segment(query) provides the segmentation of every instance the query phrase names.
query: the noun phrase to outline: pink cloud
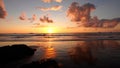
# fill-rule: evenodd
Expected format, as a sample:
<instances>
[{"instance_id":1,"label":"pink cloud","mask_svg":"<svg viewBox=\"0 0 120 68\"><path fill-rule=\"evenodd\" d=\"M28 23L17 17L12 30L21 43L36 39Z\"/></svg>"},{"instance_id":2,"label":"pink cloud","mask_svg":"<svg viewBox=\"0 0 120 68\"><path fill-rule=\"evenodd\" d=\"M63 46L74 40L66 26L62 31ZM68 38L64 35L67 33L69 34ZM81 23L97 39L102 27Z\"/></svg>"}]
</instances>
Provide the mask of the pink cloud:
<instances>
[{"instance_id":1,"label":"pink cloud","mask_svg":"<svg viewBox=\"0 0 120 68\"><path fill-rule=\"evenodd\" d=\"M22 14L21 12L21 15L19 17L20 20L27 20L28 19L26 15L27 14L23 12Z\"/></svg>"},{"instance_id":2,"label":"pink cloud","mask_svg":"<svg viewBox=\"0 0 120 68\"><path fill-rule=\"evenodd\" d=\"M42 0L43 2L48 3L52 2L52 0Z\"/></svg>"},{"instance_id":3,"label":"pink cloud","mask_svg":"<svg viewBox=\"0 0 120 68\"><path fill-rule=\"evenodd\" d=\"M26 14L27 13L22 12L24 13L21 13L21 15L19 17L20 20L27 20L31 22L37 21L37 17L36 14L33 14L32 17L28 18Z\"/></svg>"},{"instance_id":4,"label":"pink cloud","mask_svg":"<svg viewBox=\"0 0 120 68\"><path fill-rule=\"evenodd\" d=\"M90 16L91 10L95 9L95 6L94 5L89 3L85 4L82 6L78 5L80 4L76 2L73 2L69 7L67 11L67 18L68 16L71 20L72 21L78 22L82 20L86 21L86 23L89 19L90 21Z\"/></svg>"},{"instance_id":5,"label":"pink cloud","mask_svg":"<svg viewBox=\"0 0 120 68\"><path fill-rule=\"evenodd\" d=\"M27 19L30 20L32 22L37 21L37 17L36 14L33 14L31 18Z\"/></svg>"},{"instance_id":6,"label":"pink cloud","mask_svg":"<svg viewBox=\"0 0 120 68\"><path fill-rule=\"evenodd\" d=\"M2 19L6 18L7 14L7 12L5 8L5 6L3 0L0 0L0 18L4 18Z\"/></svg>"},{"instance_id":7,"label":"pink cloud","mask_svg":"<svg viewBox=\"0 0 120 68\"><path fill-rule=\"evenodd\" d=\"M115 18L113 19L104 19L100 20L100 23L102 23L102 27L109 28L117 26L119 23L120 25L120 18Z\"/></svg>"},{"instance_id":8,"label":"pink cloud","mask_svg":"<svg viewBox=\"0 0 120 68\"><path fill-rule=\"evenodd\" d=\"M120 23L120 18L108 19L103 19L99 20L97 16L91 17L91 15L90 15L93 9L94 11L96 9L94 4L88 3L87 3L83 5L79 5L79 3L77 2L73 2L69 7L67 11L67 16L72 22L76 23L78 27L84 26L85 27L99 27L112 28L116 26Z\"/></svg>"}]
</instances>

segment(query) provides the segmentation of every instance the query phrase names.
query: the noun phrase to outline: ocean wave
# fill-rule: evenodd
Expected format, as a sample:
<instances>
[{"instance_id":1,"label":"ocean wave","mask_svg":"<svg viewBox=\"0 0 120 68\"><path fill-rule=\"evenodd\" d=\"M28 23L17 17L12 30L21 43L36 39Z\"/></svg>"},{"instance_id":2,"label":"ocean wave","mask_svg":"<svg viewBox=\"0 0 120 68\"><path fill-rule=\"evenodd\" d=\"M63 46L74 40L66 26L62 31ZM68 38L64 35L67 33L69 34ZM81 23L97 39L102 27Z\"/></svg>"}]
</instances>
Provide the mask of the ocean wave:
<instances>
[{"instance_id":1,"label":"ocean wave","mask_svg":"<svg viewBox=\"0 0 120 68\"><path fill-rule=\"evenodd\" d=\"M47 34L0 34L0 41L4 42L9 41L40 41L38 42L42 41L46 41L44 42L49 41L74 41L89 40L120 40L120 33L119 32L117 33L61 33Z\"/></svg>"}]
</instances>

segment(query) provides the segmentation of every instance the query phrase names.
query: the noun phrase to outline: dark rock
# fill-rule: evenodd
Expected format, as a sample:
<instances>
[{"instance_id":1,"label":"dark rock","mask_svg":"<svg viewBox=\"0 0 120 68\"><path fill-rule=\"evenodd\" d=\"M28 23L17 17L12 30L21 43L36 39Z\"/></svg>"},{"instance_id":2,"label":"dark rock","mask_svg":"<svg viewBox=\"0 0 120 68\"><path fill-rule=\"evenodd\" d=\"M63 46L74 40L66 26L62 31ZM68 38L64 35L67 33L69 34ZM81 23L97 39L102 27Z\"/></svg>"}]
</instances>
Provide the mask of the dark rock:
<instances>
[{"instance_id":1,"label":"dark rock","mask_svg":"<svg viewBox=\"0 0 120 68\"><path fill-rule=\"evenodd\" d=\"M30 63L31 64L26 64L21 67L22 68L59 68L59 66L57 62L55 60L51 59L46 59L48 60L44 59L43 60Z\"/></svg>"},{"instance_id":2,"label":"dark rock","mask_svg":"<svg viewBox=\"0 0 120 68\"><path fill-rule=\"evenodd\" d=\"M35 49L33 49L24 44L17 44L10 46L6 46L0 47L0 64L3 64L8 63L12 61L19 60L25 58L29 56L32 56L34 53Z\"/></svg>"}]
</instances>

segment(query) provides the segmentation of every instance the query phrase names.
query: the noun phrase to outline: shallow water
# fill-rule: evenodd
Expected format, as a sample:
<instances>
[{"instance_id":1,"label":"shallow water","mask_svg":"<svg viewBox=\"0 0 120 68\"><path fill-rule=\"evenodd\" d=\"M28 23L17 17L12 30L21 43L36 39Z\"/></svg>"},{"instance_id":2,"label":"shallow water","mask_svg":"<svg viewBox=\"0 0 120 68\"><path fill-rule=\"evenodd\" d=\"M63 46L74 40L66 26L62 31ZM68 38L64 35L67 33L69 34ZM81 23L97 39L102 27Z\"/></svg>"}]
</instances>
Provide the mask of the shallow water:
<instances>
[{"instance_id":1,"label":"shallow water","mask_svg":"<svg viewBox=\"0 0 120 68\"><path fill-rule=\"evenodd\" d=\"M33 56L27 59L25 59L15 62L11 63L7 65L8 67L11 66L20 66L20 65L34 61L40 60L44 58L46 59L51 58L55 59L57 61L61 68L94 68L116 68L120 67L120 44L119 35L111 35L102 36L102 37L97 35L97 37L92 35L92 36L87 35L84 39L79 40L65 40L67 41L59 40L60 39L72 39L81 38L81 35L77 35L79 36L62 36L48 37L47 35L47 41L39 41L34 40L30 41L29 38L27 41L21 40L22 41L16 40L18 41L14 40L10 41L8 40L4 41L6 40L0 42L0 46L16 44L26 44L32 47L35 47L37 50ZM52 39L56 38L56 39L60 41L55 41ZM21 39L20 37L18 38L18 37L14 39ZM41 37L45 37L46 36L42 36L38 39L41 39ZM40 36L37 36L37 40L38 38ZM34 37L36 37L35 35ZM109 36L113 36L111 37ZM23 39L25 38L21 38ZM113 41L112 39L113 38Z\"/></svg>"}]
</instances>

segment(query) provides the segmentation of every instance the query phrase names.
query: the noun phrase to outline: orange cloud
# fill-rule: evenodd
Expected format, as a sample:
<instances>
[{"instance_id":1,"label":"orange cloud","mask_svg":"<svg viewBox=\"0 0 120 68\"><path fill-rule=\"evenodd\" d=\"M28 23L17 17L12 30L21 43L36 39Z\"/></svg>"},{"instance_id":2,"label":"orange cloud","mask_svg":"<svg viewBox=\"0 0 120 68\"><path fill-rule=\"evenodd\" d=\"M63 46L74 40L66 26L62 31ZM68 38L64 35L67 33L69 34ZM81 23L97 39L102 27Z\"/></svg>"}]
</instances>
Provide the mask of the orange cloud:
<instances>
[{"instance_id":1,"label":"orange cloud","mask_svg":"<svg viewBox=\"0 0 120 68\"><path fill-rule=\"evenodd\" d=\"M3 0L0 0L0 18L4 18L3 19L7 16L7 10L6 12L5 6Z\"/></svg>"},{"instance_id":2,"label":"orange cloud","mask_svg":"<svg viewBox=\"0 0 120 68\"><path fill-rule=\"evenodd\" d=\"M61 0L54 0L57 2L61 3L63 1Z\"/></svg>"},{"instance_id":3,"label":"orange cloud","mask_svg":"<svg viewBox=\"0 0 120 68\"><path fill-rule=\"evenodd\" d=\"M63 7L59 5L55 5L57 6L48 7L50 8L42 7L36 7L39 9L43 11L57 11L61 9Z\"/></svg>"},{"instance_id":4,"label":"orange cloud","mask_svg":"<svg viewBox=\"0 0 120 68\"><path fill-rule=\"evenodd\" d=\"M32 27L37 28L41 28L42 27L43 28L48 26L42 24L42 26L40 23L36 23L32 25L34 26Z\"/></svg>"},{"instance_id":5,"label":"orange cloud","mask_svg":"<svg viewBox=\"0 0 120 68\"><path fill-rule=\"evenodd\" d=\"M48 3L52 2L52 0L42 0L43 2Z\"/></svg>"},{"instance_id":6,"label":"orange cloud","mask_svg":"<svg viewBox=\"0 0 120 68\"><path fill-rule=\"evenodd\" d=\"M61 3L63 1L61 0L42 0L43 2L48 3L53 2L57 2Z\"/></svg>"}]
</instances>

